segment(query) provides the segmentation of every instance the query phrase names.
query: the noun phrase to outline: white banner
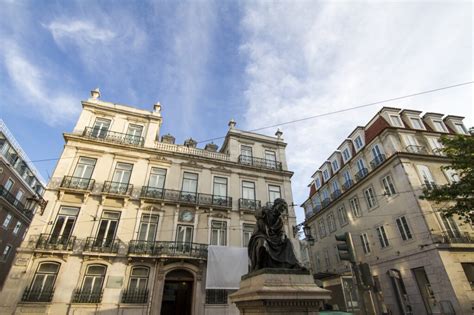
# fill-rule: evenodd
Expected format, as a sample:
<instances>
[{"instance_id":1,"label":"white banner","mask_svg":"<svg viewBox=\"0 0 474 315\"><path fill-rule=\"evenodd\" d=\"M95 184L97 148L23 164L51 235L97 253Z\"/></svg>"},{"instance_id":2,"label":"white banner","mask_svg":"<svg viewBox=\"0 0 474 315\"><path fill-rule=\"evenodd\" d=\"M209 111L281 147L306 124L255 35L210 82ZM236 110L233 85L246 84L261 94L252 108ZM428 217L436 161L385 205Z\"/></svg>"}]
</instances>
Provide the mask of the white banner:
<instances>
[{"instance_id":1,"label":"white banner","mask_svg":"<svg viewBox=\"0 0 474 315\"><path fill-rule=\"evenodd\" d=\"M242 275L248 273L248 266L249 262L248 257L247 248L220 246L208 246L208 254L206 278L206 289L239 289L240 280Z\"/></svg>"}]
</instances>

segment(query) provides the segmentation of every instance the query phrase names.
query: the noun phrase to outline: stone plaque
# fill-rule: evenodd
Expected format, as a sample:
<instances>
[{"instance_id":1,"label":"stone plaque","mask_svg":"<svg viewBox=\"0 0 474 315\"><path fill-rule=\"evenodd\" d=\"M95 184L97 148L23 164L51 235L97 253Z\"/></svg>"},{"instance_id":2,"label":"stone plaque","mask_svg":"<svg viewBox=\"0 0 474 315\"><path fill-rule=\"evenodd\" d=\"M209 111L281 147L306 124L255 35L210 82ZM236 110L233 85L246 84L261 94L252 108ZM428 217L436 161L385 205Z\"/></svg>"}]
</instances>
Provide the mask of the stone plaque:
<instances>
[{"instance_id":1,"label":"stone plaque","mask_svg":"<svg viewBox=\"0 0 474 315\"><path fill-rule=\"evenodd\" d=\"M21 255L16 256L15 265L20 266L26 266L28 264L30 256L28 255L29 256Z\"/></svg>"},{"instance_id":2,"label":"stone plaque","mask_svg":"<svg viewBox=\"0 0 474 315\"><path fill-rule=\"evenodd\" d=\"M121 288L123 283L123 277L121 276L109 276L107 280L106 288Z\"/></svg>"}]
</instances>

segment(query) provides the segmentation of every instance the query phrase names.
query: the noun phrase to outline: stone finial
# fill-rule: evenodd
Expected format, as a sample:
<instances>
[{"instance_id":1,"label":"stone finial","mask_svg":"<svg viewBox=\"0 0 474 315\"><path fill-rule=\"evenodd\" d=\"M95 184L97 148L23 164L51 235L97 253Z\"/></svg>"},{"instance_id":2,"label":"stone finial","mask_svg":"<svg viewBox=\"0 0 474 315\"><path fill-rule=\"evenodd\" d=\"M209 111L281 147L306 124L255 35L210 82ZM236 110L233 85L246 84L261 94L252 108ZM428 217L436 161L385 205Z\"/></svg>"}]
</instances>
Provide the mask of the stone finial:
<instances>
[{"instance_id":1,"label":"stone finial","mask_svg":"<svg viewBox=\"0 0 474 315\"><path fill-rule=\"evenodd\" d=\"M161 106L160 102L157 102L155 103L153 109L154 107L154 112L160 113L161 111Z\"/></svg>"},{"instance_id":2,"label":"stone finial","mask_svg":"<svg viewBox=\"0 0 474 315\"><path fill-rule=\"evenodd\" d=\"M206 144L204 149L211 152L217 152L218 146L219 145L217 145L212 142L207 144Z\"/></svg>"},{"instance_id":3,"label":"stone finial","mask_svg":"<svg viewBox=\"0 0 474 315\"><path fill-rule=\"evenodd\" d=\"M235 128L236 124L236 121L232 118L229 122L228 124L229 128L230 129L231 129Z\"/></svg>"},{"instance_id":4,"label":"stone finial","mask_svg":"<svg viewBox=\"0 0 474 315\"><path fill-rule=\"evenodd\" d=\"M283 132L278 128L275 134L275 136L278 137L276 138L280 140L283 134Z\"/></svg>"},{"instance_id":5,"label":"stone finial","mask_svg":"<svg viewBox=\"0 0 474 315\"><path fill-rule=\"evenodd\" d=\"M184 145L191 148L196 148L197 144L197 141L193 140L195 139L190 138L184 141Z\"/></svg>"},{"instance_id":6,"label":"stone finial","mask_svg":"<svg viewBox=\"0 0 474 315\"><path fill-rule=\"evenodd\" d=\"M97 88L95 89L90 92L91 94L92 99L99 99L101 95L99 88Z\"/></svg>"},{"instance_id":7,"label":"stone finial","mask_svg":"<svg viewBox=\"0 0 474 315\"><path fill-rule=\"evenodd\" d=\"M161 142L171 144L175 144L175 137L168 133L168 134L162 136L161 138Z\"/></svg>"}]
</instances>

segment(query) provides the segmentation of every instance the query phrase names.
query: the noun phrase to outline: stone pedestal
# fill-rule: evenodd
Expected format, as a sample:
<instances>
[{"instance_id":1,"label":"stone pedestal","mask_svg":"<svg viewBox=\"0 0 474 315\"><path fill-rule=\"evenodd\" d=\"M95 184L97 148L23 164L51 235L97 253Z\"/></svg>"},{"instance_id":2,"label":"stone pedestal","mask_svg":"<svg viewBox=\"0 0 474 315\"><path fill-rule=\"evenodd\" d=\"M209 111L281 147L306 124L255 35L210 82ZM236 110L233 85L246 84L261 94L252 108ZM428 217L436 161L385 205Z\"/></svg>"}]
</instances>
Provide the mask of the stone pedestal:
<instances>
[{"instance_id":1,"label":"stone pedestal","mask_svg":"<svg viewBox=\"0 0 474 315\"><path fill-rule=\"evenodd\" d=\"M243 276L240 285L240 289L229 296L231 301L237 305L241 315L251 315L264 314L279 315L296 314L300 315L319 314L319 309L323 306L324 300L330 299L330 291L320 288L315 284L312 276L308 271L285 269L262 269L257 271Z\"/></svg>"}]
</instances>

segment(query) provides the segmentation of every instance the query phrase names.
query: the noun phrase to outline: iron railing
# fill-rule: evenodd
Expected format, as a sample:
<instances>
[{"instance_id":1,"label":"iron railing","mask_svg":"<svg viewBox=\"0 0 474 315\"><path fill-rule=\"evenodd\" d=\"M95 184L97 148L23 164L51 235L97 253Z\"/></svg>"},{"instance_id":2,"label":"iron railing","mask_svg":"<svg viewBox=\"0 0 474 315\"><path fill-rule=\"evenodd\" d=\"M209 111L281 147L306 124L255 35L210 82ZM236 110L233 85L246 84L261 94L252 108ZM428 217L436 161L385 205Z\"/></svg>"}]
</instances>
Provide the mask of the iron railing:
<instances>
[{"instance_id":1,"label":"iron railing","mask_svg":"<svg viewBox=\"0 0 474 315\"><path fill-rule=\"evenodd\" d=\"M128 183L117 182L111 181L105 181L104 184L103 189L102 191L106 193L116 194L121 195L131 195L133 189L133 185Z\"/></svg>"},{"instance_id":2,"label":"iron railing","mask_svg":"<svg viewBox=\"0 0 474 315\"><path fill-rule=\"evenodd\" d=\"M98 291L94 290L92 291L88 290L76 289L73 294L72 303L100 303L102 299L103 291L103 290Z\"/></svg>"},{"instance_id":3,"label":"iron railing","mask_svg":"<svg viewBox=\"0 0 474 315\"><path fill-rule=\"evenodd\" d=\"M143 186L141 192L141 197L162 200L173 201L179 203L184 203L204 205L222 207L232 207L232 197L221 196L209 194L190 192L168 189L159 188L148 186Z\"/></svg>"},{"instance_id":4,"label":"iron railing","mask_svg":"<svg viewBox=\"0 0 474 315\"><path fill-rule=\"evenodd\" d=\"M331 192L331 197L333 200L337 198L342 194L341 190L338 189L336 190L332 193Z\"/></svg>"},{"instance_id":5,"label":"iron railing","mask_svg":"<svg viewBox=\"0 0 474 315\"><path fill-rule=\"evenodd\" d=\"M133 135L102 129L90 127L86 127L83 133L83 136L91 138L99 139L108 142L130 145L139 146L144 146L144 137Z\"/></svg>"},{"instance_id":6,"label":"iron railing","mask_svg":"<svg viewBox=\"0 0 474 315\"><path fill-rule=\"evenodd\" d=\"M136 290L138 289L130 289L130 288L123 291L121 301L122 303L137 304L144 304L148 302L148 289Z\"/></svg>"},{"instance_id":7,"label":"iron railing","mask_svg":"<svg viewBox=\"0 0 474 315\"><path fill-rule=\"evenodd\" d=\"M342 187L344 191L346 191L355 183L350 179L348 180L347 181L343 183Z\"/></svg>"},{"instance_id":8,"label":"iron railing","mask_svg":"<svg viewBox=\"0 0 474 315\"><path fill-rule=\"evenodd\" d=\"M432 148L432 153L435 155L441 156L445 156L446 155L444 151L443 152L443 148L434 148L433 150Z\"/></svg>"},{"instance_id":9,"label":"iron railing","mask_svg":"<svg viewBox=\"0 0 474 315\"><path fill-rule=\"evenodd\" d=\"M94 179L78 177L70 176L65 176L62 181L61 183L61 187L64 188L76 189L85 190L91 191L93 189L95 181Z\"/></svg>"},{"instance_id":10,"label":"iron railing","mask_svg":"<svg viewBox=\"0 0 474 315\"><path fill-rule=\"evenodd\" d=\"M386 158L384 154L380 154L376 156L375 156L373 160L370 163L370 164L372 168L373 169L380 165L381 164L386 160Z\"/></svg>"},{"instance_id":11,"label":"iron railing","mask_svg":"<svg viewBox=\"0 0 474 315\"><path fill-rule=\"evenodd\" d=\"M48 289L33 289L29 287L27 287L24 292L21 301L26 302L51 302L54 294L54 288Z\"/></svg>"},{"instance_id":12,"label":"iron railing","mask_svg":"<svg viewBox=\"0 0 474 315\"><path fill-rule=\"evenodd\" d=\"M467 244L474 243L474 239L470 237L472 236L467 232L462 233L458 231L446 231L441 233L441 237L442 243L447 244Z\"/></svg>"},{"instance_id":13,"label":"iron railing","mask_svg":"<svg viewBox=\"0 0 474 315\"><path fill-rule=\"evenodd\" d=\"M240 198L239 201L239 210L256 210L260 208L261 208L261 202L260 200L250 199Z\"/></svg>"},{"instance_id":14,"label":"iron railing","mask_svg":"<svg viewBox=\"0 0 474 315\"><path fill-rule=\"evenodd\" d=\"M357 181L359 181L368 175L368 173L369 173L367 168L363 168L359 170L355 175L356 182Z\"/></svg>"},{"instance_id":15,"label":"iron railing","mask_svg":"<svg viewBox=\"0 0 474 315\"><path fill-rule=\"evenodd\" d=\"M149 241L133 240L130 241L128 251L129 255L145 255L162 257L175 256L194 258L207 259L207 245L203 244L187 242L169 241Z\"/></svg>"},{"instance_id":16,"label":"iron railing","mask_svg":"<svg viewBox=\"0 0 474 315\"><path fill-rule=\"evenodd\" d=\"M279 170L280 172L282 169L282 163L274 160L270 160L266 159L253 157L251 156L239 155L238 159L238 163L242 165L252 166L253 167L265 169Z\"/></svg>"},{"instance_id":17,"label":"iron railing","mask_svg":"<svg viewBox=\"0 0 474 315\"><path fill-rule=\"evenodd\" d=\"M60 236L42 233L39 237L36 246L37 249L52 250L58 250L71 251L73 250L76 238L75 236Z\"/></svg>"},{"instance_id":18,"label":"iron railing","mask_svg":"<svg viewBox=\"0 0 474 315\"><path fill-rule=\"evenodd\" d=\"M405 150L410 153L427 154L427 151L425 147L424 146L414 145L410 145L406 147Z\"/></svg>"},{"instance_id":19,"label":"iron railing","mask_svg":"<svg viewBox=\"0 0 474 315\"><path fill-rule=\"evenodd\" d=\"M424 183L424 187L429 191L430 191L436 188L437 186L437 184L435 182L431 181L426 181L425 179Z\"/></svg>"},{"instance_id":20,"label":"iron railing","mask_svg":"<svg viewBox=\"0 0 474 315\"><path fill-rule=\"evenodd\" d=\"M25 205L12 194L7 190L5 188L3 185L0 185L0 197L2 197L10 204L30 219L32 219L33 215L33 214L32 210L28 209L25 208Z\"/></svg>"},{"instance_id":21,"label":"iron railing","mask_svg":"<svg viewBox=\"0 0 474 315\"><path fill-rule=\"evenodd\" d=\"M92 252L109 253L117 253L119 248L119 241L114 239L88 237L85 242L84 251Z\"/></svg>"},{"instance_id":22,"label":"iron railing","mask_svg":"<svg viewBox=\"0 0 474 315\"><path fill-rule=\"evenodd\" d=\"M220 207L232 207L232 199L231 197L208 194L200 193L198 195L198 204L201 205L208 205Z\"/></svg>"}]
</instances>

